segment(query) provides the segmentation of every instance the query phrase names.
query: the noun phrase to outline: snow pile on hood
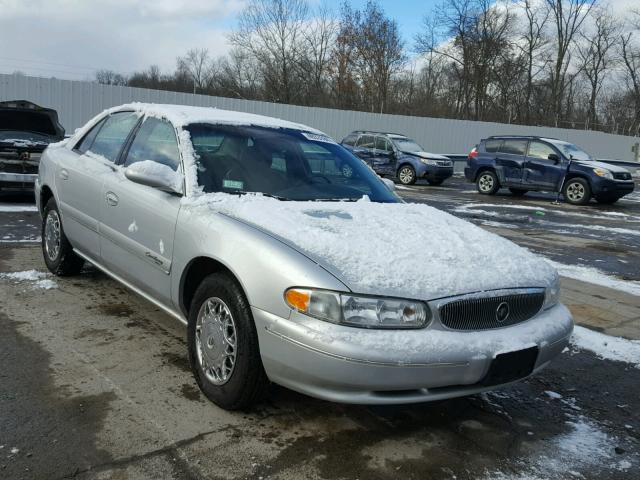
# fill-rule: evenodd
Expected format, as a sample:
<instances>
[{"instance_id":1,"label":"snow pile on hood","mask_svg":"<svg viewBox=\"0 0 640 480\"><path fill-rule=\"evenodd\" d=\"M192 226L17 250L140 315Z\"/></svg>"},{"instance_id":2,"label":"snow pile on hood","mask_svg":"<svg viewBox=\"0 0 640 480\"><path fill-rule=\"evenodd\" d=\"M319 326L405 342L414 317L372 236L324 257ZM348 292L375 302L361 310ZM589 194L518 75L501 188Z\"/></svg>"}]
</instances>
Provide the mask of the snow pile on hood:
<instances>
[{"instance_id":1,"label":"snow pile on hood","mask_svg":"<svg viewBox=\"0 0 640 480\"><path fill-rule=\"evenodd\" d=\"M218 212L252 225L274 235L323 266L355 292L431 299L458 294L513 287L546 287L558 276L554 268L531 253L507 240L441 211L423 204L382 204L366 201L350 202L288 202L257 195L239 196L220 193L203 195L184 201L187 211L200 215Z\"/></svg>"},{"instance_id":2,"label":"snow pile on hood","mask_svg":"<svg viewBox=\"0 0 640 480\"><path fill-rule=\"evenodd\" d=\"M416 156L427 159L440 160L450 160L449 158L443 155L422 151L417 152L403 151L403 153Z\"/></svg>"}]
</instances>

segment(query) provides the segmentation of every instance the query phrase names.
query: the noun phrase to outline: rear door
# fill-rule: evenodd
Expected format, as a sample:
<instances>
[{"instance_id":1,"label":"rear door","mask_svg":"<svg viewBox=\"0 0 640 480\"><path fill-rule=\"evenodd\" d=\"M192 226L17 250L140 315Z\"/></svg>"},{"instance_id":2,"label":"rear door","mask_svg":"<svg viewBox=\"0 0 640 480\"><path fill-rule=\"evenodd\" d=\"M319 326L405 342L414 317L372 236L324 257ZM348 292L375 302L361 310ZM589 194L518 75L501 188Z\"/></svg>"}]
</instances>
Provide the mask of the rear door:
<instances>
[{"instance_id":1,"label":"rear door","mask_svg":"<svg viewBox=\"0 0 640 480\"><path fill-rule=\"evenodd\" d=\"M170 274L173 256L174 232L180 205L180 196L129 181L121 172L112 172L104 177L102 222L100 227L102 259L106 267L163 303L170 304ZM148 117L135 133L122 157L123 169L137 162L150 160L169 167L177 173L180 169L180 156L174 127L167 121Z\"/></svg>"},{"instance_id":2,"label":"rear door","mask_svg":"<svg viewBox=\"0 0 640 480\"><path fill-rule=\"evenodd\" d=\"M134 125L138 122L138 115L132 112L119 112L110 115L96 124L75 146L73 150L60 149L60 155L56 175L56 183L59 205L63 218L65 232L74 247L95 259L100 258L99 224L102 205L102 183L105 175L115 170L115 161L126 139Z\"/></svg>"},{"instance_id":3,"label":"rear door","mask_svg":"<svg viewBox=\"0 0 640 480\"><path fill-rule=\"evenodd\" d=\"M527 145L528 141L524 139L504 139L496 153L495 168L501 184L506 185L521 185L523 180L525 157L527 149Z\"/></svg>"},{"instance_id":4,"label":"rear door","mask_svg":"<svg viewBox=\"0 0 640 480\"><path fill-rule=\"evenodd\" d=\"M565 168L561 161L555 161L548 158L551 154L557 155L559 159L563 157L550 145L541 141L532 140L529 144L525 167L524 184L541 190L556 191L564 174Z\"/></svg>"},{"instance_id":5,"label":"rear door","mask_svg":"<svg viewBox=\"0 0 640 480\"><path fill-rule=\"evenodd\" d=\"M359 157L365 161L368 165L373 166L373 151L375 147L375 136L373 135L366 134L360 136L357 141L353 152Z\"/></svg>"},{"instance_id":6,"label":"rear door","mask_svg":"<svg viewBox=\"0 0 640 480\"><path fill-rule=\"evenodd\" d=\"M395 175L395 159L392 144L386 137L378 136L376 138L375 148L373 152L373 167L376 172L380 174Z\"/></svg>"}]
</instances>

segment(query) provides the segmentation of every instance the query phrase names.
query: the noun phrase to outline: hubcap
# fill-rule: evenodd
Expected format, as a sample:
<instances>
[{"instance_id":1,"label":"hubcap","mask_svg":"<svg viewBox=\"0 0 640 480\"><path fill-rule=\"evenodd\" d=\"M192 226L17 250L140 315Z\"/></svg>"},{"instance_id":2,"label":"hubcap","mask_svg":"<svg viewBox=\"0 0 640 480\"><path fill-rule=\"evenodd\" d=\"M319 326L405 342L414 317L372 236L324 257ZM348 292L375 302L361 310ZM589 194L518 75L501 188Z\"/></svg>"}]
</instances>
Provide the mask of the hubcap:
<instances>
[{"instance_id":1,"label":"hubcap","mask_svg":"<svg viewBox=\"0 0 640 480\"><path fill-rule=\"evenodd\" d=\"M575 182L576 183L570 183L567 188L567 197L572 201L581 201L584 197L585 193L585 189L583 185L579 183Z\"/></svg>"},{"instance_id":2,"label":"hubcap","mask_svg":"<svg viewBox=\"0 0 640 480\"><path fill-rule=\"evenodd\" d=\"M399 177L400 181L404 184L410 184L413 179L413 171L408 167L404 167L400 170L399 175Z\"/></svg>"},{"instance_id":3,"label":"hubcap","mask_svg":"<svg viewBox=\"0 0 640 480\"><path fill-rule=\"evenodd\" d=\"M488 175L485 174L480 177L478 183L479 187L482 192L487 192L492 190L494 186L494 180L492 176Z\"/></svg>"},{"instance_id":4,"label":"hubcap","mask_svg":"<svg viewBox=\"0 0 640 480\"><path fill-rule=\"evenodd\" d=\"M61 238L60 225L60 219L56 210L52 210L48 212L45 224L44 239L45 250L50 260L55 261L58 257L60 250L60 242Z\"/></svg>"},{"instance_id":5,"label":"hubcap","mask_svg":"<svg viewBox=\"0 0 640 480\"><path fill-rule=\"evenodd\" d=\"M215 385L222 385L228 382L234 370L237 350L237 339L235 322L228 307L220 298L214 297L208 299L202 304L197 318L195 335L197 356L200 367L208 380Z\"/></svg>"}]
</instances>

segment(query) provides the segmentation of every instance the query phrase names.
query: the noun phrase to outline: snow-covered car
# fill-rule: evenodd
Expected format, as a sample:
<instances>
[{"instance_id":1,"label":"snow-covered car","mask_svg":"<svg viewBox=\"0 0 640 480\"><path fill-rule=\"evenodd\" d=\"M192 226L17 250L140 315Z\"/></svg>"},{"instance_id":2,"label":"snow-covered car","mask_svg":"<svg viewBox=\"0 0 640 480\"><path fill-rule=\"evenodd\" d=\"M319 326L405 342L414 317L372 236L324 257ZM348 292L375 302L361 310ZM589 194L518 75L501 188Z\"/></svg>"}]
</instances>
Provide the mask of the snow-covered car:
<instances>
[{"instance_id":1,"label":"snow-covered car","mask_svg":"<svg viewBox=\"0 0 640 480\"><path fill-rule=\"evenodd\" d=\"M19 100L0 102L0 189L32 189L38 172L39 161L42 153L49 143L61 140L64 136L65 131L58 121L57 111L41 107L31 102Z\"/></svg>"},{"instance_id":2,"label":"snow-covered car","mask_svg":"<svg viewBox=\"0 0 640 480\"><path fill-rule=\"evenodd\" d=\"M189 358L196 381L207 397L227 410L246 407L260 398L271 381L309 395L338 402L377 404L420 402L472 394L525 378L544 367L566 347L574 325L567 309L559 303L558 273L547 263L509 241L431 207L405 203L361 161L320 131L298 124L261 116L207 108L138 104L117 107L100 114L69 139L49 147L42 158L36 197L42 217L42 244L45 263L55 275L79 274L84 261L90 262L187 325ZM343 165L352 167L346 176Z\"/></svg>"}]
</instances>

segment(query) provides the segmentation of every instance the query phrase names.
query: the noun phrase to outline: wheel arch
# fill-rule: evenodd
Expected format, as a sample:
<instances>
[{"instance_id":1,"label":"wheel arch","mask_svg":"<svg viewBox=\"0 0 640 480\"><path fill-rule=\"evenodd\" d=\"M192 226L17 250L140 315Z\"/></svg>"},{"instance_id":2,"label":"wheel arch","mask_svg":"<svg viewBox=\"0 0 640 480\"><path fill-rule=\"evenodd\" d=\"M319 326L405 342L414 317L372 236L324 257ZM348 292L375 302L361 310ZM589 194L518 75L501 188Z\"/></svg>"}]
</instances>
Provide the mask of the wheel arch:
<instances>
[{"instance_id":1,"label":"wheel arch","mask_svg":"<svg viewBox=\"0 0 640 480\"><path fill-rule=\"evenodd\" d=\"M479 177L483 172L488 171L489 171L495 174L498 179L499 180L500 180L499 176L495 168L491 166L480 166L476 171L474 179L474 182L477 182Z\"/></svg>"},{"instance_id":2,"label":"wheel arch","mask_svg":"<svg viewBox=\"0 0 640 480\"><path fill-rule=\"evenodd\" d=\"M585 174L581 172L570 172L570 173L566 175L565 179L564 179L561 187L561 191L563 191L566 184L571 180L575 178L580 178L586 181L587 182L592 193L593 195L593 186L591 180L588 175Z\"/></svg>"},{"instance_id":3,"label":"wheel arch","mask_svg":"<svg viewBox=\"0 0 640 480\"><path fill-rule=\"evenodd\" d=\"M238 278L227 266L218 260L205 256L200 256L192 259L185 267L181 275L179 286L179 307L184 316L188 317L190 306L196 291L203 279L209 275L216 273L224 273L230 276L237 284L247 299L246 292Z\"/></svg>"},{"instance_id":4,"label":"wheel arch","mask_svg":"<svg viewBox=\"0 0 640 480\"><path fill-rule=\"evenodd\" d=\"M39 198L39 202L40 214L42 215L45 207L50 198L55 198L52 189L47 185L42 185L40 188Z\"/></svg>"}]
</instances>

